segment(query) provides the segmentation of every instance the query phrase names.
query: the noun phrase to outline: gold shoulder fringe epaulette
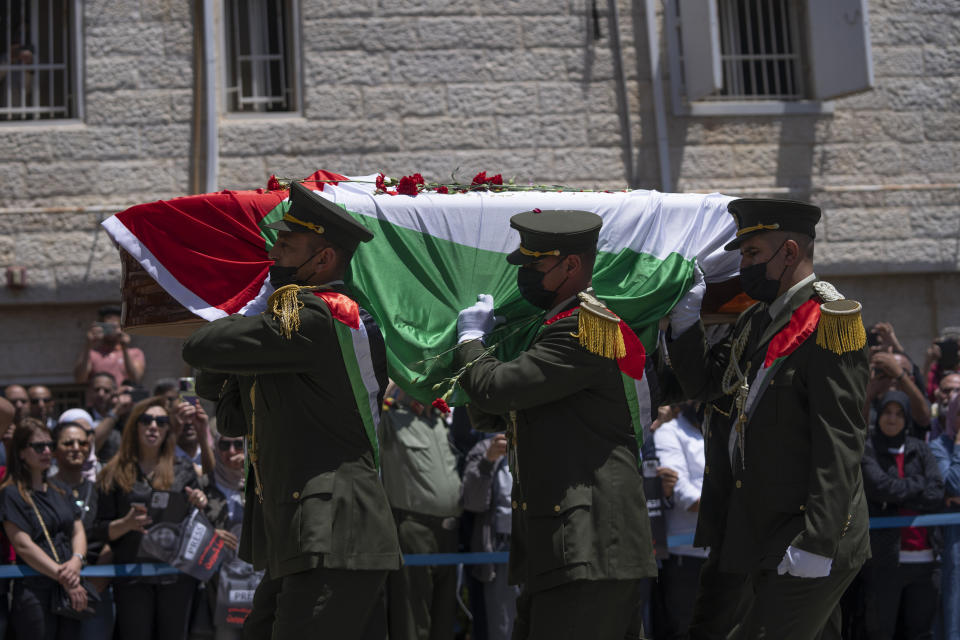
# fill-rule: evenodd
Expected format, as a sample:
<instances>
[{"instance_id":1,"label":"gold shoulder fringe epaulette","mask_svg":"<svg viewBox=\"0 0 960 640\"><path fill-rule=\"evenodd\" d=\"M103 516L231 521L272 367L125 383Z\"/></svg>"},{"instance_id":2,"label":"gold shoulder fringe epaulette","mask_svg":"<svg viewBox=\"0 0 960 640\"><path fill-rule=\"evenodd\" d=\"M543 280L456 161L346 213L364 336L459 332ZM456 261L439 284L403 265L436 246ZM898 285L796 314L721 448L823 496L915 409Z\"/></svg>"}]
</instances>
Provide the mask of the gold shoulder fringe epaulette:
<instances>
[{"instance_id":1,"label":"gold shoulder fringe epaulette","mask_svg":"<svg viewBox=\"0 0 960 640\"><path fill-rule=\"evenodd\" d=\"M610 310L594 296L586 292L577 294L581 302L578 323L578 332L573 335L579 339L581 345L589 351L606 358L617 359L625 357L626 349L621 331L619 327L620 318Z\"/></svg>"},{"instance_id":2,"label":"gold shoulder fringe epaulette","mask_svg":"<svg viewBox=\"0 0 960 640\"><path fill-rule=\"evenodd\" d=\"M268 298L267 307L279 321L282 334L288 339L292 339L292 332L299 330L301 325L299 311L305 305L298 297L301 289L313 290L318 287L304 287L294 284L290 284L279 288Z\"/></svg>"},{"instance_id":3,"label":"gold shoulder fringe epaulette","mask_svg":"<svg viewBox=\"0 0 960 640\"><path fill-rule=\"evenodd\" d=\"M840 299L825 302L820 305L821 315L817 331L817 345L840 355L847 352L860 350L865 346L867 338L861 315L862 305L854 300Z\"/></svg>"}]
</instances>

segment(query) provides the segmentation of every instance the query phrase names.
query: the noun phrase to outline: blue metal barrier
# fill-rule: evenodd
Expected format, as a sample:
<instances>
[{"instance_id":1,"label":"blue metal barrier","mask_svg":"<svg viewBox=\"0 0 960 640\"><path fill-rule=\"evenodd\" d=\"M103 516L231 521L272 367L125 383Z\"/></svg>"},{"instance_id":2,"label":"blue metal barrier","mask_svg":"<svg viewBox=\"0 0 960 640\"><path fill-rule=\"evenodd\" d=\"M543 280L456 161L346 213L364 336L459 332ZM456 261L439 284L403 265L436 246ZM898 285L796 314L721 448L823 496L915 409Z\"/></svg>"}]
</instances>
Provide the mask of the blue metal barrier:
<instances>
[{"instance_id":1,"label":"blue metal barrier","mask_svg":"<svg viewBox=\"0 0 960 640\"><path fill-rule=\"evenodd\" d=\"M431 554L404 554L404 562L406 566L425 566L489 564L504 564L508 562L509 552L472 552L466 553ZM141 563L139 564L105 565L90 566L84 569L81 574L88 577L145 577L177 574L177 570L170 566L162 563ZM952 525L960 525L960 512L952 512L912 516L880 517L870 519L870 529ZM0 569L0 579L40 575L34 570L24 565L2 565ZM668 546L674 547L693 544L693 533L668 537Z\"/></svg>"}]
</instances>

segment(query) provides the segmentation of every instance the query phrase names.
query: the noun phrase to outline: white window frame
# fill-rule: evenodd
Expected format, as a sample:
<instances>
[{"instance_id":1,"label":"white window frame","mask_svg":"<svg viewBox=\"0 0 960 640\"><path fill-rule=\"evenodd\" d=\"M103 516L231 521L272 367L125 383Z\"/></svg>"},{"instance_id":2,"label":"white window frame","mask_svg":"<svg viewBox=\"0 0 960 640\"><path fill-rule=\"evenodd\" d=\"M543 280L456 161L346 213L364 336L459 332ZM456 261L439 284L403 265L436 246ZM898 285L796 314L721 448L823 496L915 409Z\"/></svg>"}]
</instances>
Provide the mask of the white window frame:
<instances>
[{"instance_id":1,"label":"white window frame","mask_svg":"<svg viewBox=\"0 0 960 640\"><path fill-rule=\"evenodd\" d=\"M83 14L84 4L83 0L67 0L70 10L69 24L67 25L70 41L67 48L69 59L67 64L71 82L73 104L68 106L68 111L72 111L71 115L58 118L11 120L0 119L0 128L27 127L58 127L66 125L72 126L83 123L85 118L84 77Z\"/></svg>"},{"instance_id":2,"label":"white window frame","mask_svg":"<svg viewBox=\"0 0 960 640\"><path fill-rule=\"evenodd\" d=\"M229 41L232 36L232 25L228 24L228 16L225 5L232 0L222 0L218 5L220 29L220 68L221 80L220 113L229 120L235 119L240 120L268 118L272 119L301 118L303 111L303 97L300 0L273 0L285 4L289 12L290 24L287 31L291 41L285 45L289 55L291 86L291 108L283 111L235 111L230 109L230 98L227 92L230 84L229 68L231 63Z\"/></svg>"},{"instance_id":3,"label":"white window frame","mask_svg":"<svg viewBox=\"0 0 960 640\"><path fill-rule=\"evenodd\" d=\"M671 99L674 116L705 116L788 115L828 114L834 112L834 101L830 100L824 101L808 99L792 100L704 100L688 101L685 92L680 54L680 26L677 16L677 8L680 0L663 0L667 43L670 68ZM795 34L799 32L795 24Z\"/></svg>"}]
</instances>

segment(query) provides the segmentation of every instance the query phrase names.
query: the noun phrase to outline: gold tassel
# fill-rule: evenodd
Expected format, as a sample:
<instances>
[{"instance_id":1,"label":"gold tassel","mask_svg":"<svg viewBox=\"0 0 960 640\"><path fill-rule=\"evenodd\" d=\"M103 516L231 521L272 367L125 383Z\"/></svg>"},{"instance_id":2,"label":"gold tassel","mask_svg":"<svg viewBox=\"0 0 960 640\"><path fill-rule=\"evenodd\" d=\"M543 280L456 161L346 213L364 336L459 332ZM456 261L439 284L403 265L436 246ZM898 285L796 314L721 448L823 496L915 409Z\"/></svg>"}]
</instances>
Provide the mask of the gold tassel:
<instances>
[{"instance_id":1,"label":"gold tassel","mask_svg":"<svg viewBox=\"0 0 960 640\"><path fill-rule=\"evenodd\" d=\"M861 316L862 305L858 302L853 300L842 299L823 303L821 307L821 315L817 332L817 345L840 355L844 353L862 349L865 345L867 339Z\"/></svg>"},{"instance_id":2,"label":"gold tassel","mask_svg":"<svg viewBox=\"0 0 960 640\"><path fill-rule=\"evenodd\" d=\"M291 284L277 289L268 300L268 309L278 318L283 335L288 339L292 338L292 333L301 327L299 311L304 305L298 296L300 289L299 285Z\"/></svg>"},{"instance_id":3,"label":"gold tassel","mask_svg":"<svg viewBox=\"0 0 960 640\"><path fill-rule=\"evenodd\" d=\"M626 350L622 335L619 328L619 323L610 321L582 308L579 314L578 332L577 336L581 345L591 352L606 358L615 359L623 358L626 354Z\"/></svg>"},{"instance_id":4,"label":"gold tassel","mask_svg":"<svg viewBox=\"0 0 960 640\"><path fill-rule=\"evenodd\" d=\"M619 359L626 356L626 350L622 334L619 327L619 317L608 309L596 298L588 293L584 292L579 295L581 302L578 323L578 332L573 335L579 339L581 345L589 351L606 358Z\"/></svg>"}]
</instances>

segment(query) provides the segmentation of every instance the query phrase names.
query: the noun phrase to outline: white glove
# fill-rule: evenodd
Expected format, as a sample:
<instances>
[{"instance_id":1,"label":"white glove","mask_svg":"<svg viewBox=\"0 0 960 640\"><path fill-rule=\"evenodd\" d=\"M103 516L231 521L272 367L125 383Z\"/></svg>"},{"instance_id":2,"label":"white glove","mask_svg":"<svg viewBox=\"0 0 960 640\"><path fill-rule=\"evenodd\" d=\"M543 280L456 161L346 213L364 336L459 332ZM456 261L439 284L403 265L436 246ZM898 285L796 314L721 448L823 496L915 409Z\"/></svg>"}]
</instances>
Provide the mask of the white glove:
<instances>
[{"instance_id":1,"label":"white glove","mask_svg":"<svg viewBox=\"0 0 960 640\"><path fill-rule=\"evenodd\" d=\"M457 321L458 339L458 344L470 340L481 339L493 330L496 325L504 321L502 317L494 317L494 301L492 296L487 294L479 294L477 303L459 312Z\"/></svg>"},{"instance_id":2,"label":"white glove","mask_svg":"<svg viewBox=\"0 0 960 640\"><path fill-rule=\"evenodd\" d=\"M694 281L692 287L687 293L675 306L669 315L673 337L679 337L700 320L700 312L703 299L706 289L706 285L703 273L698 264L694 265Z\"/></svg>"},{"instance_id":3,"label":"white glove","mask_svg":"<svg viewBox=\"0 0 960 640\"><path fill-rule=\"evenodd\" d=\"M829 576L833 559L796 548L791 545L786 550L784 557L777 568L778 575L788 574L802 578L820 578Z\"/></svg>"}]
</instances>

